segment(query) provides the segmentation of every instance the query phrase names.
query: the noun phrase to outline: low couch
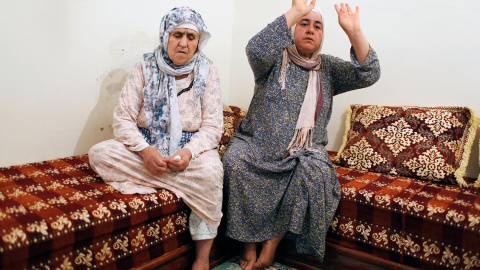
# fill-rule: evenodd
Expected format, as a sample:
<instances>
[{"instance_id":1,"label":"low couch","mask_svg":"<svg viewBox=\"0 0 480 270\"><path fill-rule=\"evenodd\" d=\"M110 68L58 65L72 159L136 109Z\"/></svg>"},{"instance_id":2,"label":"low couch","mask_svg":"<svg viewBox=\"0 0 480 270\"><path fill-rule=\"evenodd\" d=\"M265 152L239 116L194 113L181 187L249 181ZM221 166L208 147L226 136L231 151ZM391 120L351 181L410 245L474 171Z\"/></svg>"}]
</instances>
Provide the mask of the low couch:
<instances>
[{"instance_id":1,"label":"low couch","mask_svg":"<svg viewBox=\"0 0 480 270\"><path fill-rule=\"evenodd\" d=\"M327 236L326 256L322 263L309 256L296 253L294 243L286 239L280 245L276 259L299 269L480 269L480 190L478 181L464 176L476 127L475 113L467 108L383 107L354 105L347 110L346 133L343 145L338 152L328 152L334 162L342 190L342 196L332 225ZM194 246L188 230L188 207L172 192L162 189L153 194L143 195L124 195L105 184L89 165L87 154L58 159L0 168L0 269L189 269L194 256ZM224 131L218 150L222 156L230 139L246 111L236 106L224 106ZM211 267L239 252L239 244L223 237L224 221L211 253ZM438 160L442 153L451 153L446 158ZM428 156L435 162L425 163Z\"/></svg>"}]
</instances>

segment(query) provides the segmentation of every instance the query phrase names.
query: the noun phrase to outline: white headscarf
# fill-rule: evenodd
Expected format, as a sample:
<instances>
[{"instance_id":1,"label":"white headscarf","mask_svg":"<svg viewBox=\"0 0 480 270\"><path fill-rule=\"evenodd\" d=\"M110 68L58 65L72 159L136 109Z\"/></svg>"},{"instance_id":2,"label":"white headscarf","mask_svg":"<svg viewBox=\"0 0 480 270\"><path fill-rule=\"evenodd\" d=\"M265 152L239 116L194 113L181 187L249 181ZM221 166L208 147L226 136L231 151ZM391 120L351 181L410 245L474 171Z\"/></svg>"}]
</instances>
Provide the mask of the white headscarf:
<instances>
[{"instance_id":1,"label":"white headscarf","mask_svg":"<svg viewBox=\"0 0 480 270\"><path fill-rule=\"evenodd\" d=\"M210 62L208 58L201 52L210 38L210 34L200 14L188 7L181 7L172 9L162 19L159 32L160 44L154 52L145 54L142 61L141 60L145 78L144 97L144 107L150 133L150 144L158 150L166 159L181 149L180 142L182 135L182 130L178 107L175 76L187 74L194 71L195 98L202 100L206 88L206 84L208 77ZM182 65L175 65L169 57L167 52L169 35L176 28L192 27L191 24L195 27L200 36L197 50L190 61Z\"/></svg>"}]
</instances>

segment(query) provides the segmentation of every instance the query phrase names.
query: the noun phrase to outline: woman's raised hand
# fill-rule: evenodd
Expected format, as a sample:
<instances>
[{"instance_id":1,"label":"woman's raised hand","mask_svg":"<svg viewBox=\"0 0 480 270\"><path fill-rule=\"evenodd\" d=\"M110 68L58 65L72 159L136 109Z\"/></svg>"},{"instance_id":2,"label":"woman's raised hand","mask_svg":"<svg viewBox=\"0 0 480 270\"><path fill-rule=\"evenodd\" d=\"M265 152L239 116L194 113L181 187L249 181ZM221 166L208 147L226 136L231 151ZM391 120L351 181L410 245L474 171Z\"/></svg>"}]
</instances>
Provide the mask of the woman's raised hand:
<instances>
[{"instance_id":1,"label":"woman's raised hand","mask_svg":"<svg viewBox=\"0 0 480 270\"><path fill-rule=\"evenodd\" d=\"M294 26L302 17L308 14L312 11L315 6L316 0L311 0L311 1L308 5L309 0L292 0L292 7L285 14L287 21L288 28L290 28Z\"/></svg>"},{"instance_id":2,"label":"woman's raised hand","mask_svg":"<svg viewBox=\"0 0 480 270\"><path fill-rule=\"evenodd\" d=\"M355 52L356 57L361 66L363 65L368 55L370 47L368 42L360 26L359 12L359 8L357 5L355 13L351 8L349 4L343 4L339 5L335 4L335 8L338 15L338 21L341 27L347 35Z\"/></svg>"},{"instance_id":3,"label":"woman's raised hand","mask_svg":"<svg viewBox=\"0 0 480 270\"><path fill-rule=\"evenodd\" d=\"M310 1L308 0L292 0L292 8L296 10L301 16L302 17L308 14L312 11L315 6L315 4L316 0L312 0L310 4L306 4Z\"/></svg>"},{"instance_id":4,"label":"woman's raised hand","mask_svg":"<svg viewBox=\"0 0 480 270\"><path fill-rule=\"evenodd\" d=\"M341 3L340 6L336 4L335 3L335 8L338 15L338 20L339 24L341 27L346 33L348 35L360 30L359 8L357 5L355 12L352 9L348 3L347 4Z\"/></svg>"}]
</instances>

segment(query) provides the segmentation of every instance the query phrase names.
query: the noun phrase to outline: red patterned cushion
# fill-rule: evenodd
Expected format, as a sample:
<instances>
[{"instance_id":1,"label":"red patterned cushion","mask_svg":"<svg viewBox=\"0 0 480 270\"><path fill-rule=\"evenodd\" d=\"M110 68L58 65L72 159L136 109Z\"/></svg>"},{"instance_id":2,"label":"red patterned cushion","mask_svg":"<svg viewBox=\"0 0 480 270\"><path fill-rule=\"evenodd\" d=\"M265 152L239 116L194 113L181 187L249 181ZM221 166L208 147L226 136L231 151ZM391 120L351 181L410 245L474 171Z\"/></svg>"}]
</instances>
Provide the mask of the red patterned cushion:
<instances>
[{"instance_id":1,"label":"red patterned cushion","mask_svg":"<svg viewBox=\"0 0 480 270\"><path fill-rule=\"evenodd\" d=\"M473 110L466 107L413 107L362 105L351 105L347 111L346 130L343 144L335 159L337 164L363 171L385 173L396 176L414 177L420 179L454 184L458 183L461 187L466 185L463 178L476 132L476 118Z\"/></svg>"},{"instance_id":2,"label":"red patterned cushion","mask_svg":"<svg viewBox=\"0 0 480 270\"><path fill-rule=\"evenodd\" d=\"M222 158L226 150L228 143L230 139L233 135L236 129L240 122L248 111L239 107L224 105L223 107L224 121L222 137L217 149Z\"/></svg>"}]
</instances>

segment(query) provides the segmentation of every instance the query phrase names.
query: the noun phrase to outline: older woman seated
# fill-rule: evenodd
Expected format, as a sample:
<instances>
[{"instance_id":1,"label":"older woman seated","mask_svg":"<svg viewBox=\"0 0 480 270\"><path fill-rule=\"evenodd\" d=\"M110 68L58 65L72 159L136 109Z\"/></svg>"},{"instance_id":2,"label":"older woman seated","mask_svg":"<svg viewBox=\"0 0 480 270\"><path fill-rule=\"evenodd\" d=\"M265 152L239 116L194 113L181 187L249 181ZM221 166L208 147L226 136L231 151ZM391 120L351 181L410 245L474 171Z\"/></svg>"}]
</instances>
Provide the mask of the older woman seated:
<instances>
[{"instance_id":1,"label":"older woman seated","mask_svg":"<svg viewBox=\"0 0 480 270\"><path fill-rule=\"evenodd\" d=\"M189 7L173 8L163 17L160 27L160 46L152 53L144 54L143 59L137 63L129 75L122 90L120 98L114 112L114 129L115 139L102 142L92 147L89 152L91 165L104 181L123 193L130 194L136 193L143 194L155 192L155 188L164 188L175 192L192 210L189 220L189 226L192 237L196 242L196 259L191 269L209 269L209 253L222 216L223 167L218 153L216 149L221 137L223 122L223 115L218 74L215 65L201 52L211 36L200 15Z\"/></svg>"},{"instance_id":2,"label":"older woman seated","mask_svg":"<svg viewBox=\"0 0 480 270\"><path fill-rule=\"evenodd\" d=\"M332 110L332 100L334 95L372 85L380 78L380 68L376 53L369 45L360 27L359 20L359 9L353 11L348 4L335 5L339 23L349 38L352 46L351 55L352 61L347 61L328 55L320 54L323 37L324 24L323 17L314 0L309 5L307 0L293 0L291 9L271 23L251 39L247 46L246 53L255 77L255 91L248 112L231 140L223 159L225 171L225 193L228 197L227 214L227 236L245 243L243 255L240 260L243 269L263 268L272 263L278 244L285 235L296 239L297 251L314 255L322 261L325 250L325 234L332 221L340 196L340 188L335 171L325 148L327 141L327 126ZM257 259L256 244L262 242L262 251Z\"/></svg>"}]
</instances>

